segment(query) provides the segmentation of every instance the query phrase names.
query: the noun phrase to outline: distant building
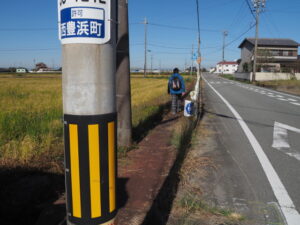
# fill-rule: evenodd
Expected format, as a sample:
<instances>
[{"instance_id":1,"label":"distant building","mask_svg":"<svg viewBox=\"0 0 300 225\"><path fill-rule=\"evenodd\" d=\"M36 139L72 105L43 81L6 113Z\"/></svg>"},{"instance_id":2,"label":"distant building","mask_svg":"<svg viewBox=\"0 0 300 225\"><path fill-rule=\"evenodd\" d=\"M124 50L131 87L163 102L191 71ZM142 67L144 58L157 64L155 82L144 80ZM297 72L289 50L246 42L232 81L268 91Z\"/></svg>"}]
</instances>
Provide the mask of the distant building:
<instances>
[{"instance_id":1,"label":"distant building","mask_svg":"<svg viewBox=\"0 0 300 225\"><path fill-rule=\"evenodd\" d=\"M215 73L232 74L233 74L237 71L238 67L238 63L234 61L221 61L223 62L219 62L216 67Z\"/></svg>"},{"instance_id":2,"label":"distant building","mask_svg":"<svg viewBox=\"0 0 300 225\"><path fill-rule=\"evenodd\" d=\"M298 53L298 49L299 43L293 40L289 39L278 39L265 38L261 39L258 39L257 64L257 72L296 72L299 70ZM241 49L241 62L239 65L238 72L251 72L254 60L254 56L255 38L247 38L240 44L239 48Z\"/></svg>"},{"instance_id":3,"label":"distant building","mask_svg":"<svg viewBox=\"0 0 300 225\"><path fill-rule=\"evenodd\" d=\"M17 68L16 71L16 73L27 73L27 69L25 68Z\"/></svg>"},{"instance_id":4,"label":"distant building","mask_svg":"<svg viewBox=\"0 0 300 225\"><path fill-rule=\"evenodd\" d=\"M212 73L213 73L217 70L215 69L217 68L214 67L210 68L209 72Z\"/></svg>"}]
</instances>

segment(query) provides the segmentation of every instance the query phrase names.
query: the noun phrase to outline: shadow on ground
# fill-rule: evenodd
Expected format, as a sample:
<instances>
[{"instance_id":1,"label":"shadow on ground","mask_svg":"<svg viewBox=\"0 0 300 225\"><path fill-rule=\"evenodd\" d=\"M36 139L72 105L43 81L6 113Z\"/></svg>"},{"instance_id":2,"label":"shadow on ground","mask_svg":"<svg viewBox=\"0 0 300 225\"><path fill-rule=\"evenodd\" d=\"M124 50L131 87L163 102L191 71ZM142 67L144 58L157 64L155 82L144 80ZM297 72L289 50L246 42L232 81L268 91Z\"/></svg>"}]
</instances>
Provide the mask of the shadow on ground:
<instances>
[{"instance_id":1,"label":"shadow on ground","mask_svg":"<svg viewBox=\"0 0 300 225\"><path fill-rule=\"evenodd\" d=\"M189 123L185 130L184 130L180 140L178 150L178 154L169 174L154 201L142 224L143 225L163 225L167 224L174 200L176 196L180 179L180 175L179 173L181 169L183 163L186 156L187 150L189 149L193 131L198 124L198 123L202 118L204 114L204 106L203 106L200 113L198 121L189 121Z\"/></svg>"},{"instance_id":2,"label":"shadow on ground","mask_svg":"<svg viewBox=\"0 0 300 225\"><path fill-rule=\"evenodd\" d=\"M8 169L4 167L0 167L0 178L1 182L0 187L0 225L15 225L19 224L28 225L34 225L39 215L43 210L45 208L59 197L64 191L64 176L50 173L42 172L36 169L25 168L19 167L11 169Z\"/></svg>"},{"instance_id":3,"label":"shadow on ground","mask_svg":"<svg viewBox=\"0 0 300 225\"><path fill-rule=\"evenodd\" d=\"M169 113L170 103L169 101L168 103L159 105L159 107L157 111L142 121L135 127L133 128L132 133L133 141L137 143L139 143L149 132L151 130L159 124L162 120L165 114Z\"/></svg>"}]
</instances>

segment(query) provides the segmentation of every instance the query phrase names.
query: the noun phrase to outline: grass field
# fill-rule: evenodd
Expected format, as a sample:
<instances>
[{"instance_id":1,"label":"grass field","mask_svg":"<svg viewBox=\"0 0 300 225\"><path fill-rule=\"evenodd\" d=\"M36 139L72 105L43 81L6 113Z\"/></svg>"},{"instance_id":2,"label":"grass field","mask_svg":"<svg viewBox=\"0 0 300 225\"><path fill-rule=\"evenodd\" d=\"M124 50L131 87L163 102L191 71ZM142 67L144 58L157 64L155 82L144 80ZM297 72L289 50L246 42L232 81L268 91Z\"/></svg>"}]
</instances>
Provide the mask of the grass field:
<instances>
[{"instance_id":1,"label":"grass field","mask_svg":"<svg viewBox=\"0 0 300 225\"><path fill-rule=\"evenodd\" d=\"M17 76L11 75L9 76L0 76L0 163L2 164L11 161L22 163L37 161L46 156L48 161L54 161L58 158L63 157L63 147L62 110L61 75L21 75ZM169 99L166 88L167 86L167 79L141 78L133 78L131 83L132 91L132 101L133 127L136 128L143 125L144 121L159 110L161 105L166 103Z\"/></svg>"}]
</instances>

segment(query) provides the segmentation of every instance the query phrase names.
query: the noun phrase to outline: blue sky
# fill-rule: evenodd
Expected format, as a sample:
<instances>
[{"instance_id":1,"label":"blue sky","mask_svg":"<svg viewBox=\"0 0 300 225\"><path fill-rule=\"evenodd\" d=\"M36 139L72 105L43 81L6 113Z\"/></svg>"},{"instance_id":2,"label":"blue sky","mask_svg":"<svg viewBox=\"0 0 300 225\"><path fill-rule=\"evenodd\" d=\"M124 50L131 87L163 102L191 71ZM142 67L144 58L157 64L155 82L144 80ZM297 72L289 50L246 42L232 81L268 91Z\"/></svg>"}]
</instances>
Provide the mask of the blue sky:
<instances>
[{"instance_id":1,"label":"blue sky","mask_svg":"<svg viewBox=\"0 0 300 225\"><path fill-rule=\"evenodd\" d=\"M196 0L129 0L130 39L131 59L131 67L143 67L144 61L144 26L142 22L146 16L149 22L148 29L148 38L149 44L148 63L150 67L152 61L153 68L171 68L176 66L182 68L185 64L190 65L192 44L196 47L197 39ZM0 67L21 66L32 68L35 62L44 62L51 67L59 67L61 63L61 51L57 33L57 0L11 0L2 2L0 12L0 62ZM225 60L234 60L240 57L238 46L245 37L254 37L254 28L247 33L243 35L254 23L254 19L250 12L245 0L217 0L211 1L199 0L200 8L201 43L203 62L203 66L208 67L215 65L222 57L222 32L226 29L229 33L225 41L231 44L225 49ZM300 42L300 31L299 27L300 15L300 0L267 0L266 9L261 16L260 37L271 38L290 38Z\"/></svg>"}]
</instances>

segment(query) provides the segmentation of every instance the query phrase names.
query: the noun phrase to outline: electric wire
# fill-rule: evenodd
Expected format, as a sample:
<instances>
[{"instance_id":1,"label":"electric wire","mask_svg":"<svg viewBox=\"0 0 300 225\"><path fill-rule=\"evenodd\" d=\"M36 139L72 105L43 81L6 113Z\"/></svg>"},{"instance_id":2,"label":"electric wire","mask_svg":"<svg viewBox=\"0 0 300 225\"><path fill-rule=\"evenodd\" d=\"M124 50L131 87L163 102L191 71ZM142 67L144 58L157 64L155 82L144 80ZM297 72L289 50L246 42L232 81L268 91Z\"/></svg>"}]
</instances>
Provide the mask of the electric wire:
<instances>
[{"instance_id":1,"label":"electric wire","mask_svg":"<svg viewBox=\"0 0 300 225\"><path fill-rule=\"evenodd\" d=\"M59 29L57 28L5 28L1 27L3 28L0 27L0 31L7 31L5 32L14 31L22 31L26 32L29 31L27 32L32 31L56 31Z\"/></svg>"},{"instance_id":2,"label":"electric wire","mask_svg":"<svg viewBox=\"0 0 300 225\"><path fill-rule=\"evenodd\" d=\"M225 45L225 47L227 47L231 45L235 42L239 40L240 40L241 36L242 37L251 30L255 27L255 23L254 25L250 26L248 29L232 40ZM215 51L211 52L210 52L204 55L211 55L216 53L220 53L218 52L222 51L222 47L219 47L219 49Z\"/></svg>"},{"instance_id":3,"label":"electric wire","mask_svg":"<svg viewBox=\"0 0 300 225\"><path fill-rule=\"evenodd\" d=\"M253 10L248 0L245 0L251 13L255 20L256 20L256 17L254 13L253 14Z\"/></svg>"},{"instance_id":4,"label":"electric wire","mask_svg":"<svg viewBox=\"0 0 300 225\"><path fill-rule=\"evenodd\" d=\"M177 26L162 24L154 23L150 23L149 21L148 25L153 26L168 28L173 29L188 30L194 31L198 31L199 30L194 28L188 27ZM220 30L208 29L201 29L201 31L210 32L220 32Z\"/></svg>"},{"instance_id":5,"label":"electric wire","mask_svg":"<svg viewBox=\"0 0 300 225\"><path fill-rule=\"evenodd\" d=\"M60 50L60 48L43 48L39 49L0 49L0 52L21 52L36 51L51 51Z\"/></svg>"}]
</instances>

